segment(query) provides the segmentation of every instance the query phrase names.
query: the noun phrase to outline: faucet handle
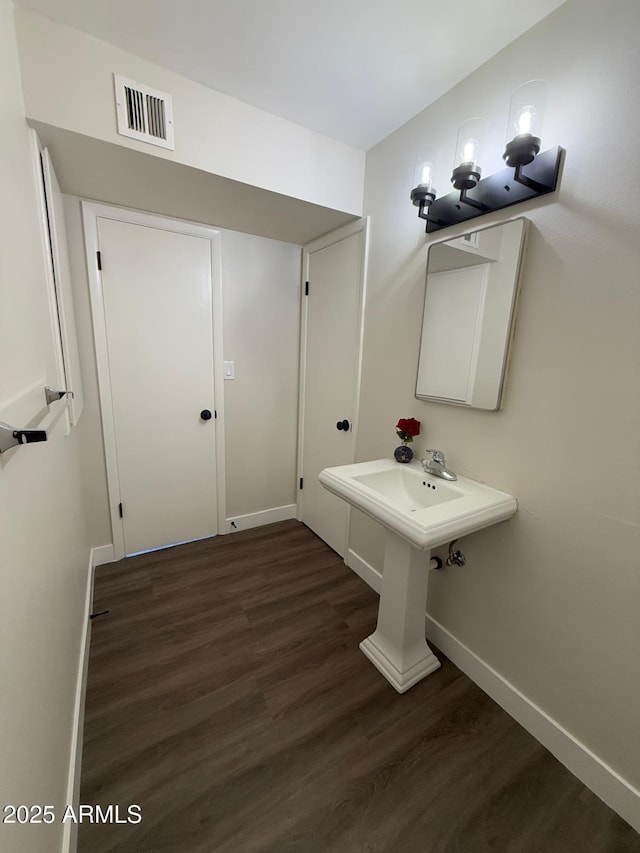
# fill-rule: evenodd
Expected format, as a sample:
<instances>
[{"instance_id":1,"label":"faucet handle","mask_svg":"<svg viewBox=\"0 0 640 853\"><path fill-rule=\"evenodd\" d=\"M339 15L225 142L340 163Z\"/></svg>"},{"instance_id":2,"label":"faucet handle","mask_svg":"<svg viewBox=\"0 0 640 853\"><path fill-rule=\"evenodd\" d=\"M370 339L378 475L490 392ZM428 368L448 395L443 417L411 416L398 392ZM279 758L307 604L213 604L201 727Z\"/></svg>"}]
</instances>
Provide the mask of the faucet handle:
<instances>
[{"instance_id":1,"label":"faucet handle","mask_svg":"<svg viewBox=\"0 0 640 853\"><path fill-rule=\"evenodd\" d=\"M445 454L439 450L426 450L427 454L430 454L430 458L422 460L423 468L425 473L429 473L448 481L453 481L457 480L456 474L446 468Z\"/></svg>"}]
</instances>

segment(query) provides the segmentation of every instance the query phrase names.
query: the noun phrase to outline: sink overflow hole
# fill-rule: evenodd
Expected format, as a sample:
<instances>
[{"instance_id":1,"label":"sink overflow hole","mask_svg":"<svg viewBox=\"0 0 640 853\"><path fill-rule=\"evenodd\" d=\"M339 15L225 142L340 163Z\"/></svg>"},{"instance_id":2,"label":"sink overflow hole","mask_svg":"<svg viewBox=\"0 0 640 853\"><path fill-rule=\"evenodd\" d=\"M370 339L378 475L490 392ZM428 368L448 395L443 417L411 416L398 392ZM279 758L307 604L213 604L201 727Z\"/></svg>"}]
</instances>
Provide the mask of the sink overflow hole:
<instances>
[{"instance_id":1,"label":"sink overflow hole","mask_svg":"<svg viewBox=\"0 0 640 853\"><path fill-rule=\"evenodd\" d=\"M434 490L436 489L436 486L425 481L423 481L423 485Z\"/></svg>"}]
</instances>

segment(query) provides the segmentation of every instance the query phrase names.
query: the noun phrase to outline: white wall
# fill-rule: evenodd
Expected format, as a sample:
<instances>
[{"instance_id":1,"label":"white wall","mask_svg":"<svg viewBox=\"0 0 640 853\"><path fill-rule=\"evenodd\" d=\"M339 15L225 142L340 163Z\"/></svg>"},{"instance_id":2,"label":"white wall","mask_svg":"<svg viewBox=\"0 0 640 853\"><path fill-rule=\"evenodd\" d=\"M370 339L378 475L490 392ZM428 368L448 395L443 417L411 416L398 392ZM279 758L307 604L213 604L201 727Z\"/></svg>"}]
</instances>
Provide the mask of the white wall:
<instances>
[{"instance_id":1,"label":"white wall","mask_svg":"<svg viewBox=\"0 0 640 853\"><path fill-rule=\"evenodd\" d=\"M2 695L0 706L0 787L3 804L52 804L60 815L66 799L75 693L81 640L85 627L83 617L89 555L79 481L78 442L75 433L66 438L60 421L47 442L11 450L0 457L0 680ZM2 251L0 259L0 421L20 410L8 401L33 383L41 383L56 376L32 163L22 100L11 1L0 0L0 124L2 128L3 157L0 161ZM58 821L53 826L0 826L0 848L17 853L47 853L60 847L62 827Z\"/></svg>"},{"instance_id":2,"label":"white wall","mask_svg":"<svg viewBox=\"0 0 640 853\"><path fill-rule=\"evenodd\" d=\"M27 118L170 160L260 188L357 215L361 214L365 155L359 150L214 91L105 43L18 7L15 16L20 48L20 60ZM113 72L173 95L176 152L141 143L118 135L116 131Z\"/></svg>"},{"instance_id":3,"label":"white wall","mask_svg":"<svg viewBox=\"0 0 640 853\"><path fill-rule=\"evenodd\" d=\"M224 223L228 229L303 245L355 218L349 214L254 187L181 164L37 122L32 123L56 165L56 173L61 186L67 194L195 222Z\"/></svg>"},{"instance_id":4,"label":"white wall","mask_svg":"<svg viewBox=\"0 0 640 853\"><path fill-rule=\"evenodd\" d=\"M225 404L225 435L227 490L227 516L231 517L295 503L299 360L301 247L231 231L222 231L223 272L223 335L225 359L235 361L236 380L224 382Z\"/></svg>"},{"instance_id":5,"label":"white wall","mask_svg":"<svg viewBox=\"0 0 640 853\"><path fill-rule=\"evenodd\" d=\"M237 379L224 382L227 518L265 511L295 503L301 248L291 244L222 229L223 339L225 360L235 361ZM66 196L65 207L80 349L85 389L85 412L79 427L82 453L83 481L90 539L93 547L112 543L96 368L79 198Z\"/></svg>"},{"instance_id":6,"label":"white wall","mask_svg":"<svg viewBox=\"0 0 640 853\"><path fill-rule=\"evenodd\" d=\"M364 210L372 219L358 458L389 456L397 442L393 426L399 417L417 417L423 428L415 448L442 447L452 469L515 494L521 503L514 520L461 541L468 565L431 574L428 613L631 784L640 787L638 723L640 716L640 385L640 336L638 171L634 169L640 126L636 105L639 62L640 7L635 0L569 2L368 153ZM543 146L563 145L568 154L558 193L479 220L483 226L510 216L527 215L532 222L510 373L501 412L472 411L413 399L428 240L408 198L416 154L429 142L441 147L443 157L435 187L446 194L458 126L470 116L483 115L493 123L484 173L500 169L510 95L521 83L540 76L550 83ZM379 528L361 516L354 517L350 546L377 569L382 567L382 538ZM460 227L436 234L435 239L462 233Z\"/></svg>"}]
</instances>

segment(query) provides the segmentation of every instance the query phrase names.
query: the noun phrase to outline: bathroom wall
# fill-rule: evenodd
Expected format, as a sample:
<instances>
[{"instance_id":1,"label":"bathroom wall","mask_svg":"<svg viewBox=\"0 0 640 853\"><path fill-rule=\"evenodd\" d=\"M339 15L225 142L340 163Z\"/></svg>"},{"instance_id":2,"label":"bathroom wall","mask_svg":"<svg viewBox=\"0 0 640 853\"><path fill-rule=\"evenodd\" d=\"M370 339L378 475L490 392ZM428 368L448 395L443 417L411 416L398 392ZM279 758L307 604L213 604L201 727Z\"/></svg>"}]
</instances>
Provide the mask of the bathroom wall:
<instances>
[{"instance_id":1,"label":"bathroom wall","mask_svg":"<svg viewBox=\"0 0 640 853\"><path fill-rule=\"evenodd\" d=\"M637 151L640 121L636 108L639 62L640 7L635 0L571 0L368 153L364 212L372 217L358 459L389 456L397 442L393 425L399 417L417 417L423 426L415 449L442 448L452 469L513 493L521 504L513 520L462 540L467 566L430 574L428 614L632 785L640 788L640 759L637 737L640 708L640 567L640 360L638 271L640 264ZM476 221L482 225L525 214L532 222L511 365L502 411L491 413L419 401L414 398L428 238L409 200L416 155L428 143L441 147L435 186L442 195L448 192L457 128L467 118L480 115L490 119L491 130L483 165L486 175L500 168L511 92L523 82L541 76L550 84L542 147L561 145L568 151L559 190L553 195ZM350 547L379 570L383 559L381 530L354 512ZM458 226L433 237L455 236L465 229Z\"/></svg>"},{"instance_id":2,"label":"bathroom wall","mask_svg":"<svg viewBox=\"0 0 640 853\"><path fill-rule=\"evenodd\" d=\"M365 156L364 152L210 89L99 40L18 7L16 17L26 114L29 119L134 150L283 195L357 215L361 213ZM175 146L174 152L118 135L116 130L113 72L173 95Z\"/></svg>"},{"instance_id":3,"label":"bathroom wall","mask_svg":"<svg viewBox=\"0 0 640 853\"><path fill-rule=\"evenodd\" d=\"M227 518L262 512L295 503L301 248L292 244L221 229L222 241L223 329L224 358L235 362L236 380L224 381ZM80 427L84 490L90 540L93 546L112 543L97 377L81 216L80 199L66 195L65 208L85 395L85 412Z\"/></svg>"},{"instance_id":4,"label":"bathroom wall","mask_svg":"<svg viewBox=\"0 0 640 853\"><path fill-rule=\"evenodd\" d=\"M65 438L62 420L52 431L47 442L10 450L0 457L0 683L0 786L3 804L51 804L60 815L67 797L74 704L81 638L85 629L84 612L89 557L79 473L79 441L75 430ZM24 116L11 2L0 0L0 123L2 131L0 234L0 421L19 416L20 405L14 402L29 386L55 379L52 336L40 226L37 212L35 174ZM0 825L0 848L15 853L46 853L60 849L62 826L59 821L50 826Z\"/></svg>"},{"instance_id":5,"label":"bathroom wall","mask_svg":"<svg viewBox=\"0 0 640 853\"><path fill-rule=\"evenodd\" d=\"M391 454L397 418L415 416L424 424L416 448L442 447L452 468L517 495L521 507L513 521L463 540L468 566L431 575L428 614L628 781L640 787L636 729L640 699L639 641L640 455L638 232L636 145L640 124L635 108L640 10L634 0L602 5L596 0L571 0L374 149L367 156L365 210L372 218L358 458ZM0 466L3 615L2 685L11 702L2 702L0 781L17 801L61 802L68 761L68 737L82 615L82 568L88 546L110 541L88 295L78 271L84 264L77 200L67 199L72 248L87 408L74 435L21 451ZM493 122L484 172L499 169L510 94L522 81L542 76L551 82L543 143L567 147L566 165L558 193L512 211L532 221L513 356L502 412L471 411L414 400L414 392L428 238L408 199L416 155L426 142L441 146L436 187L446 193L458 124L473 115L484 115ZM225 358L235 359L239 378L227 387L228 512L240 514L295 500L284 484L287 454L295 445L296 388L290 364L297 355L297 294L291 277L300 250L226 232L222 242L238 265L225 272ZM289 125L217 94L209 147L191 115L175 155L158 149L150 154L359 214L363 152L342 151ZM212 102L180 77L66 28L19 9L20 45L28 114L40 121L140 152L140 144L114 135L110 75L114 69L176 95L177 117L192 103L202 117ZM0 0L0 104L4 133L2 291L16 311L0 313L1 397L33 377L47 336L38 238L10 1ZM382 568L381 529L354 513L350 547L375 567ZM10 843L32 853L56 848L55 838L34 838L23 830ZM241 350L240 341L249 327L260 348ZM271 465L272 476L253 477L252 462ZM267 148L254 148L257 126L264 127ZM483 227L512 213L480 219ZM81 454L84 477L82 494L77 469ZM260 358L267 350L274 359L272 368ZM92 521L85 537L83 507ZM270 341L266 331L280 318Z\"/></svg>"},{"instance_id":6,"label":"bathroom wall","mask_svg":"<svg viewBox=\"0 0 640 853\"><path fill-rule=\"evenodd\" d=\"M301 276L301 247L231 231L222 231L223 270L223 326L225 359L235 361L236 380L225 382L225 436L227 487L227 518L293 504L296 500L296 470Z\"/></svg>"}]
</instances>

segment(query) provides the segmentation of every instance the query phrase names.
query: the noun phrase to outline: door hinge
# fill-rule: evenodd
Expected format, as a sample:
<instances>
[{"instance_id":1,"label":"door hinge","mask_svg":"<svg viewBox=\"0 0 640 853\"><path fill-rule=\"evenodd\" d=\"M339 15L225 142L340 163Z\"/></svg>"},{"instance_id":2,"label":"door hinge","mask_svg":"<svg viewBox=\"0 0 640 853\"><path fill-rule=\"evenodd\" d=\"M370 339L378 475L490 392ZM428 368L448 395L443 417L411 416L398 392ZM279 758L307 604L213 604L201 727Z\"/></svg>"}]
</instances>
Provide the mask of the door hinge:
<instances>
[{"instance_id":1,"label":"door hinge","mask_svg":"<svg viewBox=\"0 0 640 853\"><path fill-rule=\"evenodd\" d=\"M299 487L302 491L303 487L303 478L301 477L299 481Z\"/></svg>"},{"instance_id":2,"label":"door hinge","mask_svg":"<svg viewBox=\"0 0 640 853\"><path fill-rule=\"evenodd\" d=\"M123 518L123 504L121 503L119 503L119 514L120 518Z\"/></svg>"},{"instance_id":3,"label":"door hinge","mask_svg":"<svg viewBox=\"0 0 640 853\"><path fill-rule=\"evenodd\" d=\"M309 281L306 281L305 284L305 296L308 296L309 294Z\"/></svg>"},{"instance_id":4,"label":"door hinge","mask_svg":"<svg viewBox=\"0 0 640 853\"><path fill-rule=\"evenodd\" d=\"M101 256L101 252L97 251L96 253L97 257L97 266L98 270L102 270Z\"/></svg>"}]
</instances>

